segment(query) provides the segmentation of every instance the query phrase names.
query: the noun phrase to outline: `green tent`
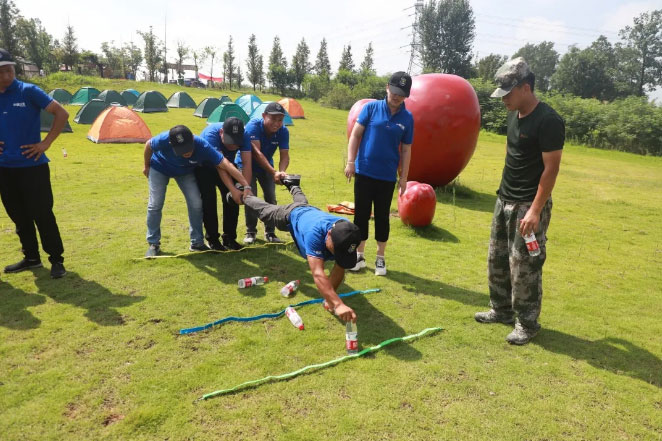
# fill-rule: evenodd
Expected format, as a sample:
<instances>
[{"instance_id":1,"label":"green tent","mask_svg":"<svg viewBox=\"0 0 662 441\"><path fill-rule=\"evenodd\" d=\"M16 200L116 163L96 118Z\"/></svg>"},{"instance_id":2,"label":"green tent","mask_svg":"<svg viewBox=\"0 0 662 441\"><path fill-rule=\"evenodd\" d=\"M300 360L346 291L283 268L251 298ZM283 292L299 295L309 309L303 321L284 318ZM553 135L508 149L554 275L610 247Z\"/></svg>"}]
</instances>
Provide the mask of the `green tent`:
<instances>
[{"instance_id":1,"label":"green tent","mask_svg":"<svg viewBox=\"0 0 662 441\"><path fill-rule=\"evenodd\" d=\"M126 90L122 92L129 92L133 94L136 98L139 97L140 93L137 90L129 88L130 89L124 89Z\"/></svg>"},{"instance_id":2,"label":"green tent","mask_svg":"<svg viewBox=\"0 0 662 441\"><path fill-rule=\"evenodd\" d=\"M139 95L134 94L131 90L132 89L128 89L121 92L121 96L123 97L127 104L128 105L133 106L137 100Z\"/></svg>"},{"instance_id":3,"label":"green tent","mask_svg":"<svg viewBox=\"0 0 662 441\"><path fill-rule=\"evenodd\" d=\"M50 97L56 100L61 104L69 104L72 98L72 95L66 90L61 88L57 88L57 89L52 90L49 94Z\"/></svg>"},{"instance_id":4,"label":"green tent","mask_svg":"<svg viewBox=\"0 0 662 441\"><path fill-rule=\"evenodd\" d=\"M81 124L92 124L98 115L108 106L103 100L97 99L92 99L87 103L79 110L74 118L74 122Z\"/></svg>"},{"instance_id":5,"label":"green tent","mask_svg":"<svg viewBox=\"0 0 662 441\"><path fill-rule=\"evenodd\" d=\"M259 106L263 101L255 95L250 94L246 94L241 96L234 102L239 105L243 109L246 114L250 116L253 112L255 108Z\"/></svg>"},{"instance_id":6,"label":"green tent","mask_svg":"<svg viewBox=\"0 0 662 441\"><path fill-rule=\"evenodd\" d=\"M70 104L73 105L83 105L95 98L99 95L100 91L93 87L83 87L76 92L71 99Z\"/></svg>"},{"instance_id":7,"label":"green tent","mask_svg":"<svg viewBox=\"0 0 662 441\"><path fill-rule=\"evenodd\" d=\"M250 120L262 118L262 114L263 114L267 106L272 101L268 101L261 104L255 108L253 112L249 117ZM293 120L289 114L285 109L285 116L282 123L286 126L293 126Z\"/></svg>"},{"instance_id":8,"label":"green tent","mask_svg":"<svg viewBox=\"0 0 662 441\"><path fill-rule=\"evenodd\" d=\"M224 95L219 99L221 103L221 104L228 103L233 103L233 101L229 96L225 95Z\"/></svg>"},{"instance_id":9,"label":"green tent","mask_svg":"<svg viewBox=\"0 0 662 441\"><path fill-rule=\"evenodd\" d=\"M243 110L236 104L230 102L222 104L215 109L210 115L207 120L208 124L220 122L224 122L227 118L232 117L236 117L243 121L245 125L249 120L249 118Z\"/></svg>"},{"instance_id":10,"label":"green tent","mask_svg":"<svg viewBox=\"0 0 662 441\"><path fill-rule=\"evenodd\" d=\"M195 111L193 115L203 118L207 118L221 103L219 99L212 97L208 97L203 100L198 106Z\"/></svg>"},{"instance_id":11,"label":"green tent","mask_svg":"<svg viewBox=\"0 0 662 441\"><path fill-rule=\"evenodd\" d=\"M40 131L43 132L49 132L51 128L54 121L54 115L42 109L40 113L40 122L41 126ZM68 121L67 121L62 131L64 133L72 133L73 131Z\"/></svg>"},{"instance_id":12,"label":"green tent","mask_svg":"<svg viewBox=\"0 0 662 441\"><path fill-rule=\"evenodd\" d=\"M133 110L137 112L148 113L162 112L166 112L169 110L166 106L166 100L161 93L152 90L143 92L138 98L136 102L133 106Z\"/></svg>"},{"instance_id":13,"label":"green tent","mask_svg":"<svg viewBox=\"0 0 662 441\"><path fill-rule=\"evenodd\" d=\"M190 96L190 95L185 92L174 92L168 100L166 106L172 108L196 108L197 106L194 100Z\"/></svg>"},{"instance_id":14,"label":"green tent","mask_svg":"<svg viewBox=\"0 0 662 441\"><path fill-rule=\"evenodd\" d=\"M127 106L127 102L119 92L112 90L107 89L101 92L96 98L103 100L107 105L111 105L113 103L117 103L123 106Z\"/></svg>"}]
</instances>

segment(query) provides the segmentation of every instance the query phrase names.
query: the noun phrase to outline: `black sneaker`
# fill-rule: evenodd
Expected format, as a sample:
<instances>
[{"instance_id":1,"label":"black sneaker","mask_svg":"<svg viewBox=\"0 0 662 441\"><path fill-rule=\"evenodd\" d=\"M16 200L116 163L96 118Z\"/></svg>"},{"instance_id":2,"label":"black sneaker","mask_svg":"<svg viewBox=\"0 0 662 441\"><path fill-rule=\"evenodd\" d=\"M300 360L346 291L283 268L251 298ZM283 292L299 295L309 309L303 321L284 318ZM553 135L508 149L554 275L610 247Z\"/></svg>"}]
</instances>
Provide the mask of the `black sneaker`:
<instances>
[{"instance_id":1,"label":"black sneaker","mask_svg":"<svg viewBox=\"0 0 662 441\"><path fill-rule=\"evenodd\" d=\"M291 175L287 174L281 181L285 187L289 190L293 187L300 186L301 175Z\"/></svg>"},{"instance_id":2,"label":"black sneaker","mask_svg":"<svg viewBox=\"0 0 662 441\"><path fill-rule=\"evenodd\" d=\"M64 263L55 262L57 263L52 263L51 270L50 274L53 279L56 279L64 277L67 273L63 264Z\"/></svg>"},{"instance_id":3,"label":"black sneaker","mask_svg":"<svg viewBox=\"0 0 662 441\"><path fill-rule=\"evenodd\" d=\"M189 248L190 251L195 252L209 251L210 249L206 244L202 243L198 243L196 244L191 244Z\"/></svg>"},{"instance_id":4,"label":"black sneaker","mask_svg":"<svg viewBox=\"0 0 662 441\"><path fill-rule=\"evenodd\" d=\"M150 258L158 256L160 253L160 245L158 244L150 244L148 249L146 253L145 252L145 257Z\"/></svg>"},{"instance_id":5,"label":"black sneaker","mask_svg":"<svg viewBox=\"0 0 662 441\"><path fill-rule=\"evenodd\" d=\"M235 240L237 239L224 239L223 241L223 245L227 250L231 250L236 251L243 249L244 247Z\"/></svg>"},{"instance_id":6,"label":"black sneaker","mask_svg":"<svg viewBox=\"0 0 662 441\"><path fill-rule=\"evenodd\" d=\"M209 247L211 250L218 251L227 251L227 249L220 241L216 240L214 241L208 241Z\"/></svg>"},{"instance_id":7,"label":"black sneaker","mask_svg":"<svg viewBox=\"0 0 662 441\"><path fill-rule=\"evenodd\" d=\"M30 269L36 268L40 268L43 266L40 260L31 260L24 258L19 262L9 265L4 268L4 273L15 273Z\"/></svg>"},{"instance_id":8,"label":"black sneaker","mask_svg":"<svg viewBox=\"0 0 662 441\"><path fill-rule=\"evenodd\" d=\"M269 243L284 243L284 241L276 236L275 233L266 233L265 236L265 241Z\"/></svg>"}]
</instances>

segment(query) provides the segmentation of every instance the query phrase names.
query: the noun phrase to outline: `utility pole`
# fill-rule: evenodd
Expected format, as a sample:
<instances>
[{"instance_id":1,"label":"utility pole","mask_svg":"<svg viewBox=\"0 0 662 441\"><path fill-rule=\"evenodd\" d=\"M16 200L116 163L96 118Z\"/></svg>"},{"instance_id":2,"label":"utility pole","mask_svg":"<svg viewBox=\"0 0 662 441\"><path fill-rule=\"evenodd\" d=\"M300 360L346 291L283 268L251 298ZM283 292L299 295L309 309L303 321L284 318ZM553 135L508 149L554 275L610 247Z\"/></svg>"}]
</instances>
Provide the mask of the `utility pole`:
<instances>
[{"instance_id":1,"label":"utility pole","mask_svg":"<svg viewBox=\"0 0 662 441\"><path fill-rule=\"evenodd\" d=\"M163 81L166 85L168 82L168 77L167 56L167 12L164 19L164 81Z\"/></svg>"},{"instance_id":2,"label":"utility pole","mask_svg":"<svg viewBox=\"0 0 662 441\"><path fill-rule=\"evenodd\" d=\"M411 76L413 65L420 66L416 61L420 58L420 48L421 46L420 41L419 28L420 20L422 13L424 3L423 0L417 0L414 6L415 10L414 15L414 21L412 27L412 40L410 46L410 59L407 73L408 72Z\"/></svg>"}]
</instances>

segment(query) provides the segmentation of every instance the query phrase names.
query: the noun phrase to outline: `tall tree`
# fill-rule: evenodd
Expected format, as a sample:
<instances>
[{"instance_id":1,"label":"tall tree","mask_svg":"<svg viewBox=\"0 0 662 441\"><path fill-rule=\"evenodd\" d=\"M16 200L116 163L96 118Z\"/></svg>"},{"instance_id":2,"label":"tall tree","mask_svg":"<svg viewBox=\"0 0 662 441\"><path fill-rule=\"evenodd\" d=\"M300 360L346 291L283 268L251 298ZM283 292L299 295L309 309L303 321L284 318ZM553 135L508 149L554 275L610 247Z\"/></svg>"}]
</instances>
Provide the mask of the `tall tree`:
<instances>
[{"instance_id":1,"label":"tall tree","mask_svg":"<svg viewBox=\"0 0 662 441\"><path fill-rule=\"evenodd\" d=\"M280 45L280 40L278 36L275 36L269 59L268 73L267 76L273 88L278 89L284 96L286 88L289 84L289 76L287 70L287 62Z\"/></svg>"},{"instance_id":2,"label":"tall tree","mask_svg":"<svg viewBox=\"0 0 662 441\"><path fill-rule=\"evenodd\" d=\"M233 76L236 80L236 85L237 89L241 89L244 78L242 74L241 67L239 63L236 65L236 69Z\"/></svg>"},{"instance_id":3,"label":"tall tree","mask_svg":"<svg viewBox=\"0 0 662 441\"><path fill-rule=\"evenodd\" d=\"M112 73L107 75L116 78L126 78L126 67L125 58L126 54L122 48L115 47L112 41L110 43L106 42L102 42L101 49L108 67Z\"/></svg>"},{"instance_id":4,"label":"tall tree","mask_svg":"<svg viewBox=\"0 0 662 441\"><path fill-rule=\"evenodd\" d=\"M263 73L262 58L259 54L258 47L257 47L255 34L251 34L249 38L248 51L248 57L246 61L247 70L247 79L252 84L254 92L256 89L256 85L261 84Z\"/></svg>"},{"instance_id":5,"label":"tall tree","mask_svg":"<svg viewBox=\"0 0 662 441\"><path fill-rule=\"evenodd\" d=\"M588 48L581 50L574 46L562 57L554 74L551 79L552 88L561 92L574 94L583 98L596 98L602 100L610 100L616 97L613 78L613 71L615 63L614 49L604 36L602 36Z\"/></svg>"},{"instance_id":6,"label":"tall tree","mask_svg":"<svg viewBox=\"0 0 662 441\"><path fill-rule=\"evenodd\" d=\"M198 50L193 50L192 52L192 56L194 61L195 71L195 78L197 82L199 79L199 73L198 75L200 65L203 64L206 59L206 54L203 48Z\"/></svg>"},{"instance_id":7,"label":"tall tree","mask_svg":"<svg viewBox=\"0 0 662 441\"><path fill-rule=\"evenodd\" d=\"M19 44L16 32L16 22L19 17L19 11L12 0L0 0L0 43L2 48L3 48L13 55L21 55L19 52Z\"/></svg>"},{"instance_id":8,"label":"tall tree","mask_svg":"<svg viewBox=\"0 0 662 441\"><path fill-rule=\"evenodd\" d=\"M475 66L477 77L489 81L493 81L496 72L501 65L508 61L508 57L504 55L490 54L478 60Z\"/></svg>"},{"instance_id":9,"label":"tall tree","mask_svg":"<svg viewBox=\"0 0 662 441\"><path fill-rule=\"evenodd\" d=\"M209 86L213 88L214 84L213 76L213 72L214 62L217 51L218 50L214 47L212 46L208 46L204 48L205 53L211 60L211 64L210 75L211 79L209 80L208 85Z\"/></svg>"},{"instance_id":10,"label":"tall tree","mask_svg":"<svg viewBox=\"0 0 662 441\"><path fill-rule=\"evenodd\" d=\"M94 67L97 71L100 77L104 79L104 67L105 69L104 60L98 54L92 51L87 50L83 50L80 54L79 59L81 62ZM86 70L82 72L81 71L80 65L78 71L80 73L89 74L89 68L85 67Z\"/></svg>"},{"instance_id":11,"label":"tall tree","mask_svg":"<svg viewBox=\"0 0 662 441\"><path fill-rule=\"evenodd\" d=\"M544 41L536 45L528 43L517 51L512 57L523 57L529 65L536 78L536 88L542 91L547 91L550 87L550 80L556 69L556 66L559 60L559 54L554 48L554 43L550 41Z\"/></svg>"},{"instance_id":12,"label":"tall tree","mask_svg":"<svg viewBox=\"0 0 662 441\"><path fill-rule=\"evenodd\" d=\"M320 44L320 48L317 54L316 59L314 66L314 70L316 74L324 77L329 78L331 74L331 67L328 55L327 43L325 38L323 38Z\"/></svg>"},{"instance_id":13,"label":"tall tree","mask_svg":"<svg viewBox=\"0 0 662 441\"><path fill-rule=\"evenodd\" d=\"M351 51L351 44L347 44L349 45L343 47L343 51L341 57L338 70L340 71L342 70L350 72L353 72L355 67L352 56Z\"/></svg>"},{"instance_id":14,"label":"tall tree","mask_svg":"<svg viewBox=\"0 0 662 441\"><path fill-rule=\"evenodd\" d=\"M227 49L223 56L225 76L224 81L229 83L229 88L232 89L233 83L233 78L236 72L235 57L233 45L233 40L230 34Z\"/></svg>"},{"instance_id":15,"label":"tall tree","mask_svg":"<svg viewBox=\"0 0 662 441\"><path fill-rule=\"evenodd\" d=\"M632 26L627 26L618 33L625 42L621 47L621 57L625 64L629 64L631 69L637 74L633 78L634 90L637 95L643 96L646 91L653 91L657 86L662 85L662 9L646 12L635 18Z\"/></svg>"},{"instance_id":16,"label":"tall tree","mask_svg":"<svg viewBox=\"0 0 662 441\"><path fill-rule=\"evenodd\" d=\"M63 57L62 62L65 66L65 70L69 70L69 68L77 64L79 59L79 53L77 44L77 40L75 36L73 27L67 24L67 30L66 30L62 45L62 53Z\"/></svg>"},{"instance_id":17,"label":"tall tree","mask_svg":"<svg viewBox=\"0 0 662 441\"><path fill-rule=\"evenodd\" d=\"M310 72L311 68L311 65L309 61L310 51L308 46L303 37L297 47L296 52L292 59L291 67L292 79L298 90L301 91L301 84L302 84L306 74Z\"/></svg>"},{"instance_id":18,"label":"tall tree","mask_svg":"<svg viewBox=\"0 0 662 441\"><path fill-rule=\"evenodd\" d=\"M368 76L372 76L376 74L374 67L374 52L371 41L369 42L364 58L360 66L360 74L365 77Z\"/></svg>"},{"instance_id":19,"label":"tall tree","mask_svg":"<svg viewBox=\"0 0 662 441\"><path fill-rule=\"evenodd\" d=\"M144 54L144 60L147 68L149 81L156 82L157 78L156 74L161 66L163 60L162 55L163 54L162 45L160 41L153 32L152 26L151 25L148 32L137 31L142 37L145 43Z\"/></svg>"},{"instance_id":20,"label":"tall tree","mask_svg":"<svg viewBox=\"0 0 662 441\"><path fill-rule=\"evenodd\" d=\"M183 67L184 61L189 57L190 48L186 45L184 41L178 40L176 48L177 58L177 69L178 77L180 80L184 78L184 71Z\"/></svg>"},{"instance_id":21,"label":"tall tree","mask_svg":"<svg viewBox=\"0 0 662 441\"><path fill-rule=\"evenodd\" d=\"M139 68L143 61L143 56L140 48L132 42L124 45L123 50L124 52L125 62L128 69L131 72L133 79L137 79L137 72Z\"/></svg>"},{"instance_id":22,"label":"tall tree","mask_svg":"<svg viewBox=\"0 0 662 441\"><path fill-rule=\"evenodd\" d=\"M30 19L18 18L16 25L16 31L19 43L22 48L20 51L40 69L46 69L46 66L53 57L51 54L53 49L52 42L52 36L46 32L39 19Z\"/></svg>"}]
</instances>

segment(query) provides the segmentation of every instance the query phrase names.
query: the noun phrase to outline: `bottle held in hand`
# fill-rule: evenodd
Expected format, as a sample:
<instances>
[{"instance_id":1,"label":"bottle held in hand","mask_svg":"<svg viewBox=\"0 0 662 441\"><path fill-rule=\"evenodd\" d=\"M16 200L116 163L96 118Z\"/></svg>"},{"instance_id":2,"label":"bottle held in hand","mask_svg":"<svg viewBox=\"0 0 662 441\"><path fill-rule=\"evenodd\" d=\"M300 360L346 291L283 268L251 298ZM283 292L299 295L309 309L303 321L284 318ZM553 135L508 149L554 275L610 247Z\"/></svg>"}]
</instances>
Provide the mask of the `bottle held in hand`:
<instances>
[{"instance_id":1,"label":"bottle held in hand","mask_svg":"<svg viewBox=\"0 0 662 441\"><path fill-rule=\"evenodd\" d=\"M541 252L539 246L538 242L535 235L533 233L529 233L528 235L523 236L524 240L525 240L528 252L530 256L534 257L540 255Z\"/></svg>"}]
</instances>

